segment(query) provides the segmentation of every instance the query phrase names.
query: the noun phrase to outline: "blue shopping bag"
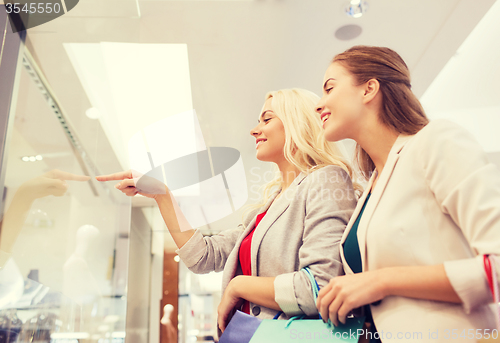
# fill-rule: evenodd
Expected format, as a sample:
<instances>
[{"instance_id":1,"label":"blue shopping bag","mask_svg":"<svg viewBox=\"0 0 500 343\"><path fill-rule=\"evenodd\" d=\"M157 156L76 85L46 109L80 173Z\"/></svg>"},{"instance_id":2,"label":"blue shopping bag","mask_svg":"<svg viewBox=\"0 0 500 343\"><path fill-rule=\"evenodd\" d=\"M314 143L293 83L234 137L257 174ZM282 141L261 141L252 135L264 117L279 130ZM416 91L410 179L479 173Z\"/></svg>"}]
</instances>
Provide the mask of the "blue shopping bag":
<instances>
[{"instance_id":1,"label":"blue shopping bag","mask_svg":"<svg viewBox=\"0 0 500 343\"><path fill-rule=\"evenodd\" d=\"M237 310L221 336L220 335L219 343L248 343L257 329L263 320L253 316L252 316L238 310Z\"/></svg>"}]
</instances>

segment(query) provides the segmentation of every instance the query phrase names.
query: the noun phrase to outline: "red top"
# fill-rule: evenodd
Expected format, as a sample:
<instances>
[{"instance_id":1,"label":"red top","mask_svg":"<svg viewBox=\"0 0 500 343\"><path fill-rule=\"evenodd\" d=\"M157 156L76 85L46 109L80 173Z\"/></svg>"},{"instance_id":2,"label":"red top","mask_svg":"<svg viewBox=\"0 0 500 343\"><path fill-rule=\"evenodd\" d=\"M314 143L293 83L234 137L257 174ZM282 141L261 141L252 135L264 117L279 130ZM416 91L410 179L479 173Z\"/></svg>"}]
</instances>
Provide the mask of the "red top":
<instances>
[{"instance_id":1,"label":"red top","mask_svg":"<svg viewBox=\"0 0 500 343\"><path fill-rule=\"evenodd\" d=\"M267 211L264 212L257 215L255 225L251 232L244 238L240 246L239 253L239 259L243 274L243 275L252 276L251 267L251 247L252 239L255 229L258 225L267 212ZM245 301L242 309L244 313L250 314L249 302Z\"/></svg>"}]
</instances>

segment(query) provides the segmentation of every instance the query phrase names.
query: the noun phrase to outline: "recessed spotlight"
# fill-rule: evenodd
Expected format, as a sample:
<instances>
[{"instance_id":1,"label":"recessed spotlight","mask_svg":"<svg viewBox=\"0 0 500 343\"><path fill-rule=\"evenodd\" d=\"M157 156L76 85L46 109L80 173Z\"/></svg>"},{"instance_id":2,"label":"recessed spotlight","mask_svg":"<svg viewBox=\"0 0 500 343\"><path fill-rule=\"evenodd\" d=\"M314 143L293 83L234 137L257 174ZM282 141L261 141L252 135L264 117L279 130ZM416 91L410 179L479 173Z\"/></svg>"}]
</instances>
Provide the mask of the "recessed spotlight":
<instances>
[{"instance_id":1,"label":"recessed spotlight","mask_svg":"<svg viewBox=\"0 0 500 343\"><path fill-rule=\"evenodd\" d=\"M36 161L36 157L34 156L30 156L29 159L29 161L34 162Z\"/></svg>"},{"instance_id":2,"label":"recessed spotlight","mask_svg":"<svg viewBox=\"0 0 500 343\"><path fill-rule=\"evenodd\" d=\"M352 0L345 6L344 11L347 15L352 17L355 18L360 18L368 9L368 3L367 1L359 0Z\"/></svg>"},{"instance_id":3,"label":"recessed spotlight","mask_svg":"<svg viewBox=\"0 0 500 343\"><path fill-rule=\"evenodd\" d=\"M37 161L40 161L44 158L40 155L36 155L35 157Z\"/></svg>"},{"instance_id":4,"label":"recessed spotlight","mask_svg":"<svg viewBox=\"0 0 500 343\"><path fill-rule=\"evenodd\" d=\"M174 255L174 260L175 262L179 262L180 260L180 258L177 254L175 257Z\"/></svg>"},{"instance_id":5,"label":"recessed spotlight","mask_svg":"<svg viewBox=\"0 0 500 343\"><path fill-rule=\"evenodd\" d=\"M22 159L22 161L27 162L30 160L28 156L24 156L20 159Z\"/></svg>"},{"instance_id":6,"label":"recessed spotlight","mask_svg":"<svg viewBox=\"0 0 500 343\"><path fill-rule=\"evenodd\" d=\"M347 40L351 40L357 37L362 33L362 29L360 25L348 24L350 25L345 25L336 30L335 35L336 38L340 40L346 41Z\"/></svg>"}]
</instances>

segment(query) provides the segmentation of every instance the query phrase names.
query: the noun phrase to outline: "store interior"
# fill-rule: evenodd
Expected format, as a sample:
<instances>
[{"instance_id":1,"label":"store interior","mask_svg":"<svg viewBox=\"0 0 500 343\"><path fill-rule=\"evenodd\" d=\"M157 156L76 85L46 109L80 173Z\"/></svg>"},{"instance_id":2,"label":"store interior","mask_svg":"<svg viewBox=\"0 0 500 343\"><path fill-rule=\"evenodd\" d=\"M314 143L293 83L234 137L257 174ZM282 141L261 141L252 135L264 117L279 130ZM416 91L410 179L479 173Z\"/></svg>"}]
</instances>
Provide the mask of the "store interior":
<instances>
[{"instance_id":1,"label":"store interior","mask_svg":"<svg viewBox=\"0 0 500 343\"><path fill-rule=\"evenodd\" d=\"M27 30L17 50L0 53L0 76L8 72L14 77L0 79L1 97L1 184L3 188L1 241L3 250L8 246L10 255L0 260L0 343L40 341L58 343L88 342L105 343L211 342L216 334L217 306L221 296L221 273L195 275L186 268L175 252L176 248L152 199L143 196L127 197L114 188L115 182L96 182L95 176L131 169L145 173L168 162L212 149L231 157L218 175L223 175L225 186L216 177L177 187L173 194L193 226L209 236L240 224L246 205L258 201L261 187L272 175L269 164L256 160L254 140L249 133L255 125L267 91L298 87L320 94L323 74L333 56L356 44L390 46L404 58L412 74L412 86L431 120L444 117L468 128L487 152L491 161L500 167L500 96L500 0L421 0L417 1L367 0L362 15L346 15L350 2L342 0L196 0L82 0L63 16ZM18 36L5 18L2 24L3 43ZM345 153L350 154L353 142L345 141Z\"/></svg>"}]
</instances>

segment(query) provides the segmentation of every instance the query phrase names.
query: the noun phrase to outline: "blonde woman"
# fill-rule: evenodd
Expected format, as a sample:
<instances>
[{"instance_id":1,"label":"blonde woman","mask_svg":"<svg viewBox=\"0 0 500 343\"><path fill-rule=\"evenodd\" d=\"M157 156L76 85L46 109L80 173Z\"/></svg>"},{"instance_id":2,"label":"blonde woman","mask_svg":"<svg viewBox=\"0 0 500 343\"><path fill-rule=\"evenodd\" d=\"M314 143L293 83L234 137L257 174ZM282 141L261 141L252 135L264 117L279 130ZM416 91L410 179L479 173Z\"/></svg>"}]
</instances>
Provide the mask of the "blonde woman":
<instances>
[{"instance_id":1,"label":"blonde woman","mask_svg":"<svg viewBox=\"0 0 500 343\"><path fill-rule=\"evenodd\" d=\"M342 158L336 146L325 141L320 121L314 111L314 106L320 98L308 91L297 89L268 92L263 108L258 117L258 125L249 132L255 140L257 159L274 163L277 167L276 178L265 187L262 203L255 206L245 217L240 226L211 237L204 237L196 230L181 231L168 189L165 194L146 194L137 189L130 172L97 177L98 181L123 180L116 187L127 195L132 196L138 193L155 199L167 226L178 247L177 252L188 268L195 273L204 273L223 270L223 296L218 309L218 326L223 332L233 310L242 308L246 312L261 318L272 318L282 310L282 319L299 314L314 315L318 313L312 294L310 282L300 268L309 267L320 286L324 286L331 278L343 274L338 245L343 232L356 204L356 197L351 179L352 169Z\"/></svg>"}]
</instances>

